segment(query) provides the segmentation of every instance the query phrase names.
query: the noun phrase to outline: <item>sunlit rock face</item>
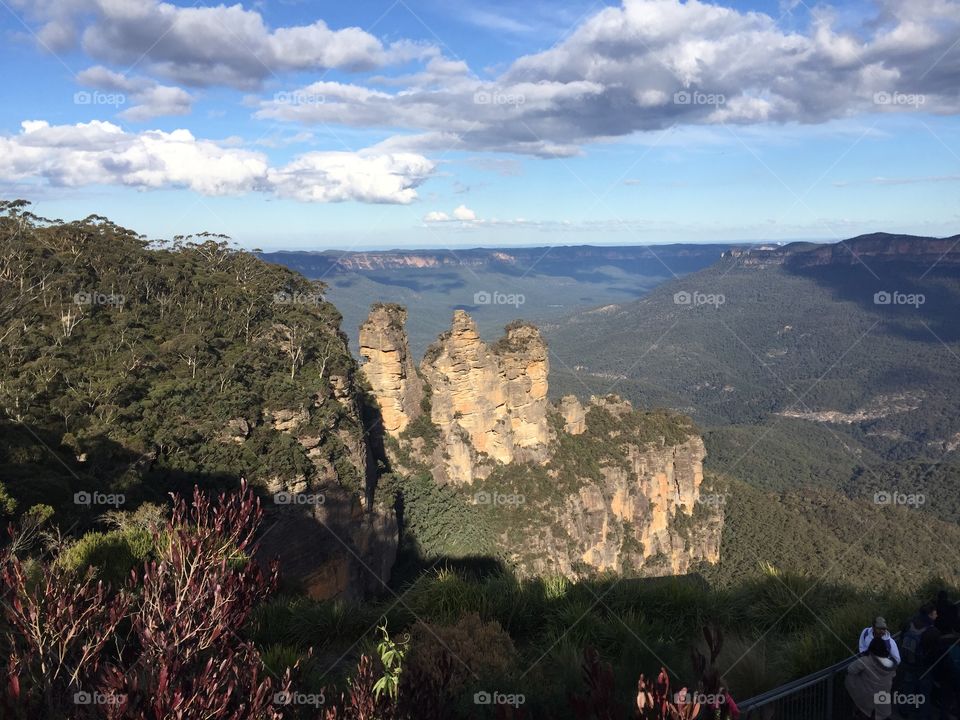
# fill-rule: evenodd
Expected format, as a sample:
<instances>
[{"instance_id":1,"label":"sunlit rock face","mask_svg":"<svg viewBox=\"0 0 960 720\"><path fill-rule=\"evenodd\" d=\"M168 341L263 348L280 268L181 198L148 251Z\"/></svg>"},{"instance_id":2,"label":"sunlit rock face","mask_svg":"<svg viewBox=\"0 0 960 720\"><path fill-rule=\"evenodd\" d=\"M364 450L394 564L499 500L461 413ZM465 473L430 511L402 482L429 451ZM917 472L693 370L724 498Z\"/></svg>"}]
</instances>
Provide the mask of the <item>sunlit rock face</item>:
<instances>
[{"instance_id":1,"label":"sunlit rock face","mask_svg":"<svg viewBox=\"0 0 960 720\"><path fill-rule=\"evenodd\" d=\"M410 354L405 327L407 311L397 305L379 305L374 307L360 329L359 342L359 351L364 360L362 371L367 379L380 406L383 428L390 435L397 436L420 414L423 389Z\"/></svg>"},{"instance_id":2,"label":"sunlit rock face","mask_svg":"<svg viewBox=\"0 0 960 720\"><path fill-rule=\"evenodd\" d=\"M489 345L481 339L475 322L465 311L455 311L450 328L429 347L420 365L421 382L412 392L404 383L412 374L401 310L375 307L361 331L361 350L368 363L364 366L388 431L396 432L403 461L429 468L436 482L460 485L482 484L497 469L514 464L537 468L548 479L550 497L526 497L526 507L540 506L535 522L521 507L500 547L522 574L561 574L574 578L605 572L641 575L683 574L698 562L718 562L723 518L722 508L708 508L700 501L705 447L692 424L680 417L648 419L619 396L592 397L586 404L570 394L552 406L548 400L549 348L536 327L520 322L508 325L504 336ZM398 418L405 418L404 428L427 406L430 413L417 424L429 428L434 442L427 443L423 434L403 434ZM603 459L595 469L581 473L576 455ZM663 434L656 423L667 423Z\"/></svg>"},{"instance_id":3,"label":"sunlit rock face","mask_svg":"<svg viewBox=\"0 0 960 720\"><path fill-rule=\"evenodd\" d=\"M475 321L465 312L459 310L454 313L451 329L430 346L421 364L421 372L431 388L431 420L439 428L451 460L446 469L450 481L469 484L484 469L479 466L485 458L500 463L543 457L550 437L547 415L547 378L549 367L546 344L535 326L519 323L509 326L505 336L491 346L481 341Z\"/></svg>"}]
</instances>

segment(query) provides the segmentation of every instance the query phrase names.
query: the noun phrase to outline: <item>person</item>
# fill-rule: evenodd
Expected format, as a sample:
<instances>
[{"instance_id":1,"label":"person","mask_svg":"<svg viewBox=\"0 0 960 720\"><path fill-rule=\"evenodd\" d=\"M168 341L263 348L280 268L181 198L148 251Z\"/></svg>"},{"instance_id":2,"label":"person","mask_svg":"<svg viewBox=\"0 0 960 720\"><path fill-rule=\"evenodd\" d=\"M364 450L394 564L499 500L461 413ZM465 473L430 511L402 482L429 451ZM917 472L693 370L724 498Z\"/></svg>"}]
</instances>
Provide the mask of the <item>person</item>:
<instances>
[{"instance_id":1,"label":"person","mask_svg":"<svg viewBox=\"0 0 960 720\"><path fill-rule=\"evenodd\" d=\"M940 671L941 704L943 717L951 717L960 713L960 627L956 620L951 629L942 636L938 650L938 655L942 658L940 662Z\"/></svg>"},{"instance_id":2,"label":"person","mask_svg":"<svg viewBox=\"0 0 960 720\"><path fill-rule=\"evenodd\" d=\"M912 708L921 720L926 720L932 716L932 693L941 635L935 624L937 617L937 611L935 603L926 603L905 627L901 637L901 651L903 671L902 680L903 692L917 699L917 705Z\"/></svg>"},{"instance_id":3,"label":"person","mask_svg":"<svg viewBox=\"0 0 960 720\"><path fill-rule=\"evenodd\" d=\"M861 633L859 639L859 654L865 654L872 640L876 637L883 639L887 647L890 657L895 663L899 665L901 661L899 649L896 642L889 632L887 624L883 617L877 616L874 621L872 626L865 628Z\"/></svg>"},{"instance_id":4,"label":"person","mask_svg":"<svg viewBox=\"0 0 960 720\"><path fill-rule=\"evenodd\" d=\"M939 631L944 635L952 633L958 621L958 610L956 604L951 601L946 590L940 590L937 595L936 605L937 613L937 617L935 623Z\"/></svg>"},{"instance_id":5,"label":"person","mask_svg":"<svg viewBox=\"0 0 960 720\"><path fill-rule=\"evenodd\" d=\"M891 717L892 707L890 691L897 671L897 665L892 659L886 644L882 638L874 637L869 644L866 653L858 657L847 669L845 686L855 705L855 717L859 720L884 720Z\"/></svg>"}]
</instances>

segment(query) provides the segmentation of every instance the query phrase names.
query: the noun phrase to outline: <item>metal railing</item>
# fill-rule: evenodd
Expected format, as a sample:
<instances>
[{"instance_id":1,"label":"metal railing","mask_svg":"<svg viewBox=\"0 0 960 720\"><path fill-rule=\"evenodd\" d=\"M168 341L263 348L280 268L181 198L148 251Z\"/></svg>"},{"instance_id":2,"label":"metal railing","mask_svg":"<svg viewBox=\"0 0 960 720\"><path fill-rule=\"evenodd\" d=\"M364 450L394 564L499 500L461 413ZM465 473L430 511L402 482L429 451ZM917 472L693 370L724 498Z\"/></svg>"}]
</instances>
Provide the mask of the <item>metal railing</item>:
<instances>
[{"instance_id":1,"label":"metal railing","mask_svg":"<svg viewBox=\"0 0 960 720\"><path fill-rule=\"evenodd\" d=\"M821 670L778 687L744 701L739 705L744 720L829 720L833 718L848 718L852 716L852 702L843 685L844 671L857 657L853 656Z\"/></svg>"}]
</instances>

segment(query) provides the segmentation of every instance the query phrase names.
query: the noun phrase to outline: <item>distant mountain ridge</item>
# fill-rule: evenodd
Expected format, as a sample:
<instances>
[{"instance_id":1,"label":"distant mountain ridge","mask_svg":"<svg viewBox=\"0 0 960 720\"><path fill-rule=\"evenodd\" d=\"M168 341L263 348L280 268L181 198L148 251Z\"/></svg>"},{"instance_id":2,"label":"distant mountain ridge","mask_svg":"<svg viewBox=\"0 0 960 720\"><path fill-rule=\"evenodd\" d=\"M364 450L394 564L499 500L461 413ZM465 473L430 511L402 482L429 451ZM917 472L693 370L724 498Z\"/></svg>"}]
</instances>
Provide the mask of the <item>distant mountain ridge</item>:
<instances>
[{"instance_id":1,"label":"distant mountain ridge","mask_svg":"<svg viewBox=\"0 0 960 720\"><path fill-rule=\"evenodd\" d=\"M408 329L411 350L420 356L439 334L447 329L449 316L458 309L467 311L475 319L482 335L494 336L505 325L519 317L538 324L553 322L571 313L592 307L635 300L669 279L697 271L713 264L732 246L720 244L650 246L578 246L506 248L468 248L348 252L332 251L314 252L294 251L262 253L261 258L287 267L328 286L327 297L341 311L348 334L353 339L372 302L398 303L412 309Z\"/></svg>"},{"instance_id":2,"label":"distant mountain ridge","mask_svg":"<svg viewBox=\"0 0 960 720\"><path fill-rule=\"evenodd\" d=\"M502 248L400 249L377 251L280 251L261 253L263 259L297 269L310 276L382 270L468 267L504 270L516 269L522 272L532 271L543 264L543 269L554 268L559 264L586 262L593 264L630 263L641 261L658 262L657 257L664 256L677 260L694 258L707 254L716 257L732 244L674 244L655 246L640 245L636 246L545 246L514 248Z\"/></svg>"},{"instance_id":3,"label":"distant mountain ridge","mask_svg":"<svg viewBox=\"0 0 960 720\"><path fill-rule=\"evenodd\" d=\"M734 260L746 266L788 265L795 268L801 268L837 264L866 264L870 261L890 262L895 261L916 264L936 264L960 265L960 235L942 238L876 232L829 244L798 242L781 246L735 247L724 253L724 258Z\"/></svg>"}]
</instances>

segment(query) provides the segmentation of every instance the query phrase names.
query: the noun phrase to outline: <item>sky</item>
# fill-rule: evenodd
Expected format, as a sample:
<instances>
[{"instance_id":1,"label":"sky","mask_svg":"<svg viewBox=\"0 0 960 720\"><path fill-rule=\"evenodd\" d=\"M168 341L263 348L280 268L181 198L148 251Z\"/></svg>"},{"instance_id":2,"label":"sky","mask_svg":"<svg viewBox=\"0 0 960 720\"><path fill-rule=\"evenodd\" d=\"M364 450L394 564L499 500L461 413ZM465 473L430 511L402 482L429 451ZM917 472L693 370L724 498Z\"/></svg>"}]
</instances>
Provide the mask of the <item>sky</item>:
<instances>
[{"instance_id":1,"label":"sky","mask_svg":"<svg viewBox=\"0 0 960 720\"><path fill-rule=\"evenodd\" d=\"M70 220L96 213L157 239L204 231L225 233L242 247L270 249L351 249L742 241L839 240L875 230L941 236L960 234L960 0L753 0L746 2L555 0L392 0L261 0L232 5L144 0L0 0L0 198L25 198L41 216Z\"/></svg>"}]
</instances>

